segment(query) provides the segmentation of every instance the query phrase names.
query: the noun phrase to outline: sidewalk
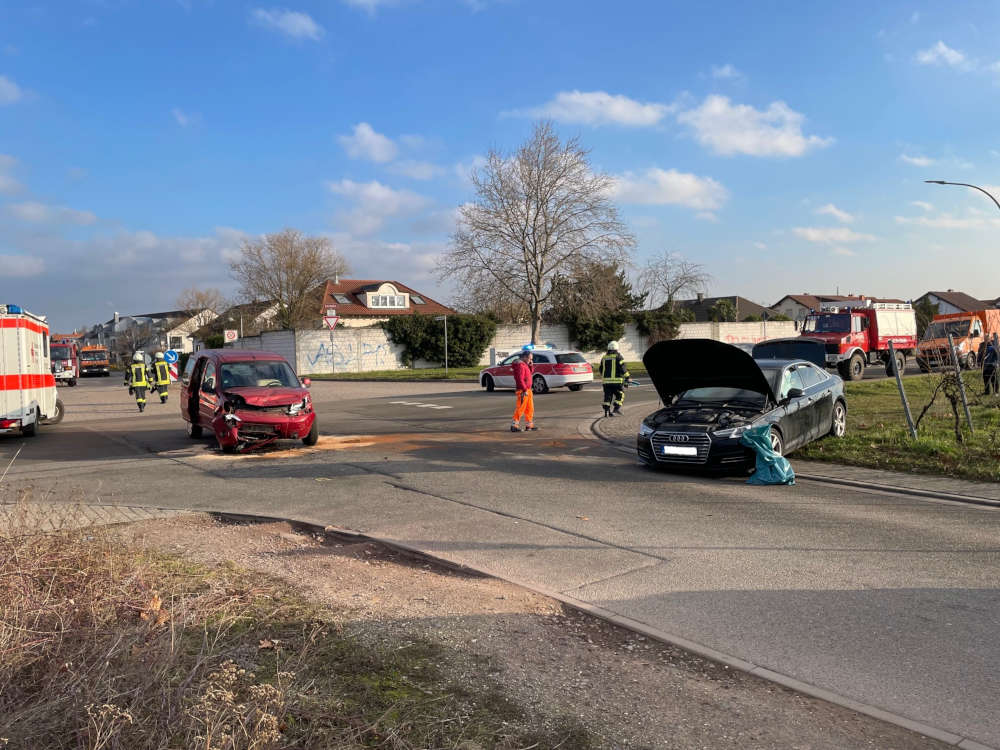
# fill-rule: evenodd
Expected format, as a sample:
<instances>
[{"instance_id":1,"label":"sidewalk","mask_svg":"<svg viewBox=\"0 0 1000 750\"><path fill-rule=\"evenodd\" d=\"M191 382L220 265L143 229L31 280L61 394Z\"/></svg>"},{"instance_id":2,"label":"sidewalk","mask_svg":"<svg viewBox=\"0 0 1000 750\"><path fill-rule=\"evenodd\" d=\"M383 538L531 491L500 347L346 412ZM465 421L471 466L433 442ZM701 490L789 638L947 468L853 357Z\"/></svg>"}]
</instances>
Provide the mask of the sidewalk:
<instances>
[{"instance_id":1,"label":"sidewalk","mask_svg":"<svg viewBox=\"0 0 1000 750\"><path fill-rule=\"evenodd\" d=\"M825 462L797 460L793 454L789 459L796 474L800 478L896 491L902 490L931 497L972 500L991 505L1000 505L1000 483L982 482L939 476L898 472L861 467L855 467ZM623 448L635 451L635 440L641 420L647 415L647 411L638 409L629 410L626 404L626 414L615 418L599 418L594 422L593 429L598 436Z\"/></svg>"},{"instance_id":2,"label":"sidewalk","mask_svg":"<svg viewBox=\"0 0 1000 750\"><path fill-rule=\"evenodd\" d=\"M51 502L35 502L28 501L17 503L0 503L0 537L30 529L34 531L48 532L77 529L90 526L107 525L165 518L190 514L189 511L131 506L88 504L71 504Z\"/></svg>"}]
</instances>

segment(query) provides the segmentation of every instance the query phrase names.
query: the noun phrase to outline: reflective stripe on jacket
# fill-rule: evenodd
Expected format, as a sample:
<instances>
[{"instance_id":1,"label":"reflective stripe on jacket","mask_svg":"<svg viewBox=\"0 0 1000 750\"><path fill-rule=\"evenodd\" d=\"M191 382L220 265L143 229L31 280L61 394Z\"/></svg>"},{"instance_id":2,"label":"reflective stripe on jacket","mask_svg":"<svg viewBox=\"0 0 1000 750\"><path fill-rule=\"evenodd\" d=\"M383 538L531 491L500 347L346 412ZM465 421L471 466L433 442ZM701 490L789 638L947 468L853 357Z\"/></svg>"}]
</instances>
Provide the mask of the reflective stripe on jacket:
<instances>
[{"instance_id":1,"label":"reflective stripe on jacket","mask_svg":"<svg viewBox=\"0 0 1000 750\"><path fill-rule=\"evenodd\" d=\"M169 385L170 381L169 370L169 365L164 361L157 360L155 363L156 381L156 385L160 386L165 385Z\"/></svg>"},{"instance_id":2,"label":"reflective stripe on jacket","mask_svg":"<svg viewBox=\"0 0 1000 750\"><path fill-rule=\"evenodd\" d=\"M146 377L146 368L144 364L140 363L135 363L130 366L130 382L133 387L145 387L149 385Z\"/></svg>"},{"instance_id":3,"label":"reflective stripe on jacket","mask_svg":"<svg viewBox=\"0 0 1000 750\"><path fill-rule=\"evenodd\" d=\"M625 378L629 377L629 373L625 364L624 358L617 352L609 352L602 357L599 365L599 369L601 374L602 382L609 384L619 384L624 382Z\"/></svg>"}]
</instances>

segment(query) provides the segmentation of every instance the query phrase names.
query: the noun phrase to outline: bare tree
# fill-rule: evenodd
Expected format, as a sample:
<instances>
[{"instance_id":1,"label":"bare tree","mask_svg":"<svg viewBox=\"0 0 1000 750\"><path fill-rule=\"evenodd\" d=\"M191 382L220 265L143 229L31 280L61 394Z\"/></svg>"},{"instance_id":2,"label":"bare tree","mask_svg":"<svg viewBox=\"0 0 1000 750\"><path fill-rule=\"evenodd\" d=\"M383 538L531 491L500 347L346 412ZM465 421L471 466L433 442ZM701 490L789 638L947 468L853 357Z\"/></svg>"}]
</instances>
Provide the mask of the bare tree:
<instances>
[{"instance_id":1,"label":"bare tree","mask_svg":"<svg viewBox=\"0 0 1000 750\"><path fill-rule=\"evenodd\" d=\"M486 165L471 175L476 192L475 200L460 207L457 229L441 265L441 279L456 280L470 290L494 289L522 303L529 310L533 343L538 340L543 308L552 293L556 275L586 261L623 262L635 243L610 199L613 178L591 171L587 153L575 138L562 143L549 122L536 123L532 136L512 155L490 150Z\"/></svg>"},{"instance_id":2,"label":"bare tree","mask_svg":"<svg viewBox=\"0 0 1000 750\"><path fill-rule=\"evenodd\" d=\"M176 302L178 309L186 313L190 318L202 313L207 310L219 315L231 305L218 288L200 289L194 285L182 291Z\"/></svg>"},{"instance_id":3,"label":"bare tree","mask_svg":"<svg viewBox=\"0 0 1000 750\"><path fill-rule=\"evenodd\" d=\"M653 257L642 268L639 275L639 287L648 295L647 299L652 307L663 306L670 312L674 312L674 304L682 295L704 292L711 278L702 265L690 261L679 254L664 250L660 255Z\"/></svg>"},{"instance_id":4,"label":"bare tree","mask_svg":"<svg viewBox=\"0 0 1000 750\"><path fill-rule=\"evenodd\" d=\"M326 281L346 272L347 264L343 256L333 248L331 241L327 237L307 236L294 229L287 228L280 232L266 235L260 239L243 241L241 257L230 264L232 275L240 283L242 294L249 300L256 299L273 301L277 306L274 323L285 329L309 323L319 317L321 287Z\"/></svg>"}]
</instances>

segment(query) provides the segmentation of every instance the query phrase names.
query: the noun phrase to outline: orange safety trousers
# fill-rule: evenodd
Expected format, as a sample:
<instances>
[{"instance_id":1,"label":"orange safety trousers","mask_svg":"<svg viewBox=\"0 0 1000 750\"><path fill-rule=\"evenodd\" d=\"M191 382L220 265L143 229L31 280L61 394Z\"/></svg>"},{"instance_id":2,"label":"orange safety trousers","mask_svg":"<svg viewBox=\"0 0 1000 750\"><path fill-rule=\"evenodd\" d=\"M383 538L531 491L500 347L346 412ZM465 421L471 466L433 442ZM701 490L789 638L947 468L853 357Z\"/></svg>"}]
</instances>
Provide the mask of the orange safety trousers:
<instances>
[{"instance_id":1,"label":"orange safety trousers","mask_svg":"<svg viewBox=\"0 0 1000 750\"><path fill-rule=\"evenodd\" d=\"M523 415L528 425L532 425L534 416L533 393L530 389L528 390L516 390L516 406L513 418L514 423L519 423Z\"/></svg>"}]
</instances>

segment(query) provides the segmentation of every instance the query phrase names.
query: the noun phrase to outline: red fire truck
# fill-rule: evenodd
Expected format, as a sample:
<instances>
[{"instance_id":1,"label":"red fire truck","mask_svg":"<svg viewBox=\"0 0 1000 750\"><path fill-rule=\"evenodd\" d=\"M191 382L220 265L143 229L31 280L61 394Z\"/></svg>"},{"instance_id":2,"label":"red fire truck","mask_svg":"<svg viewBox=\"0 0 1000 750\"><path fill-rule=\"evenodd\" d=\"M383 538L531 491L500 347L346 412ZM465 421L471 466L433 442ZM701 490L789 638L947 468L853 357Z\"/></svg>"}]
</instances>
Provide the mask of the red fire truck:
<instances>
[{"instance_id":1,"label":"red fire truck","mask_svg":"<svg viewBox=\"0 0 1000 750\"><path fill-rule=\"evenodd\" d=\"M77 343L72 338L53 337L50 352L52 371L58 385L64 383L71 387L75 386L80 376L80 355Z\"/></svg>"},{"instance_id":2,"label":"red fire truck","mask_svg":"<svg viewBox=\"0 0 1000 750\"><path fill-rule=\"evenodd\" d=\"M19 431L24 437L35 435L38 425L44 423L58 423L64 414L62 404L56 395L55 379L51 371L49 344L49 329L44 317L35 315L16 305L0 305L0 433Z\"/></svg>"},{"instance_id":3,"label":"red fire truck","mask_svg":"<svg viewBox=\"0 0 1000 750\"><path fill-rule=\"evenodd\" d=\"M804 321L801 336L822 340L825 345L827 367L836 367L844 380L859 380L863 377L866 366L880 363L884 365L888 374L894 374L893 365L890 361L889 344L891 340L896 354L895 363L901 373L905 370L906 358L913 356L918 342L915 313L910 303L877 303L870 300L824 303L820 311L809 314Z\"/></svg>"}]
</instances>

